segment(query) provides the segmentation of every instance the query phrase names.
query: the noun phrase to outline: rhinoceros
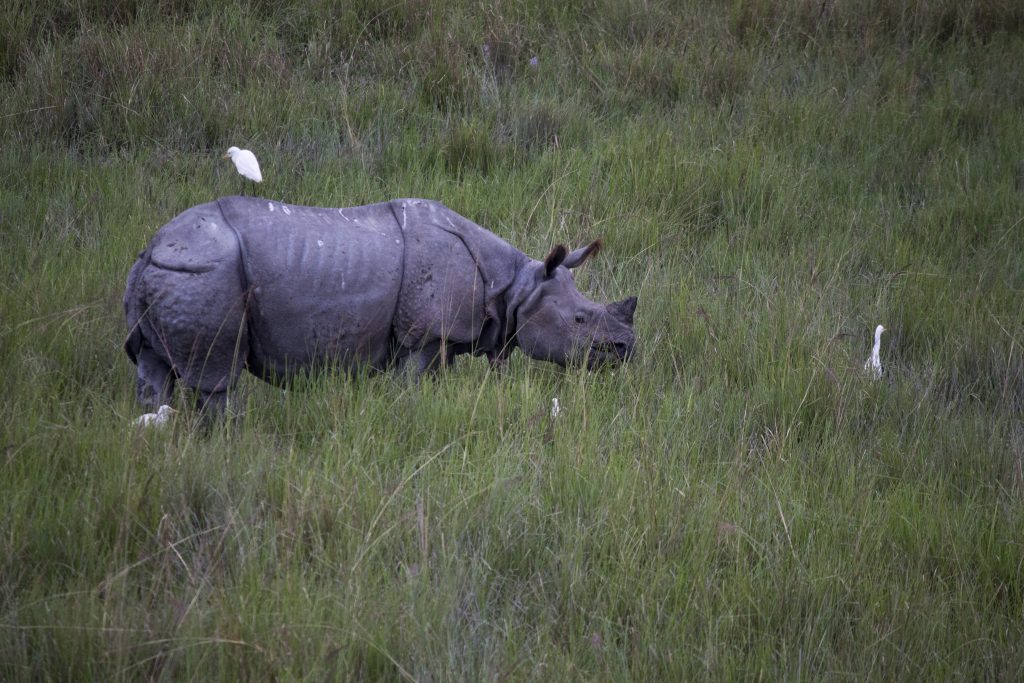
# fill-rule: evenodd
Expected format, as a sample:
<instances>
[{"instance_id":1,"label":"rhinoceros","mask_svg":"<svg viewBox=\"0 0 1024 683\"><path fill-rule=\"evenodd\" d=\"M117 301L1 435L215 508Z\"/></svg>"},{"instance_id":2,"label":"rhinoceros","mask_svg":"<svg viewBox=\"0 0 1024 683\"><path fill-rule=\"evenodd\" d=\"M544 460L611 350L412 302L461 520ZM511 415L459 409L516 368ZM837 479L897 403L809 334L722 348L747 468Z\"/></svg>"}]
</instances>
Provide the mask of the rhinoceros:
<instances>
[{"instance_id":1,"label":"rhinoceros","mask_svg":"<svg viewBox=\"0 0 1024 683\"><path fill-rule=\"evenodd\" d=\"M351 208L312 208L252 197L226 197L185 210L158 231L129 272L124 303L129 332L124 348L137 367L137 398L147 408L168 403L176 380L199 392L200 404L219 412L242 369L278 385L319 364L335 364L350 370L364 365L379 369L412 363L412 373L436 370L463 353L483 354L499 365L517 346L531 357L564 365L582 361L589 367L627 359L633 353L635 296L607 305L591 302L577 290L571 271L600 249L600 240L571 252L557 244L542 262L532 259L492 233L434 200L404 199Z\"/></svg>"}]
</instances>

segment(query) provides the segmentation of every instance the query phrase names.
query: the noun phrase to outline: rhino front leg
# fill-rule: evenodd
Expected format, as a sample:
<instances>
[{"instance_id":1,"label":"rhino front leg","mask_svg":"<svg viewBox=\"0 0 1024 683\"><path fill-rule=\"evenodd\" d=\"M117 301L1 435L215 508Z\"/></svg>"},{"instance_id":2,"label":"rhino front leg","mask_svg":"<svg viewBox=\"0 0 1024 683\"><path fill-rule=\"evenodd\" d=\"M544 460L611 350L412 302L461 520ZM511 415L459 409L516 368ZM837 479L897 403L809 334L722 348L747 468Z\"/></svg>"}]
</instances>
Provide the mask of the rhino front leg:
<instances>
[{"instance_id":1,"label":"rhino front leg","mask_svg":"<svg viewBox=\"0 0 1024 683\"><path fill-rule=\"evenodd\" d=\"M146 409L156 409L162 405L170 403L175 387L176 376L171 366L154 351L148 344L144 344L138 354L137 361L137 400Z\"/></svg>"},{"instance_id":2,"label":"rhino front leg","mask_svg":"<svg viewBox=\"0 0 1024 683\"><path fill-rule=\"evenodd\" d=\"M205 414L211 416L216 416L223 415L226 411L228 400L228 391L200 391L199 402L199 408Z\"/></svg>"},{"instance_id":3,"label":"rhino front leg","mask_svg":"<svg viewBox=\"0 0 1024 683\"><path fill-rule=\"evenodd\" d=\"M435 340L424 344L412 357L415 364L415 372L417 377L426 373L431 375L442 368L450 367L454 364L455 348L444 340Z\"/></svg>"},{"instance_id":4,"label":"rhino front leg","mask_svg":"<svg viewBox=\"0 0 1024 683\"><path fill-rule=\"evenodd\" d=\"M487 352L486 356L490 367L495 372L500 374L506 372L508 365L508 354L502 351L501 352L492 350Z\"/></svg>"}]
</instances>

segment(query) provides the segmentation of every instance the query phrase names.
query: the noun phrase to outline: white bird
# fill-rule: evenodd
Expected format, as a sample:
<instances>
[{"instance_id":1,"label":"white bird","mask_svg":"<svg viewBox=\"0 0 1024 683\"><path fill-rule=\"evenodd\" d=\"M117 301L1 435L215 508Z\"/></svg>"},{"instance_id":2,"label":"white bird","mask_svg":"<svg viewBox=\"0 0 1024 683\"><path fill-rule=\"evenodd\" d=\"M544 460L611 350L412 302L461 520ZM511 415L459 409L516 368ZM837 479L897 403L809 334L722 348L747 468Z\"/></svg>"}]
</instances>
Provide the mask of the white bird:
<instances>
[{"instance_id":1,"label":"white bird","mask_svg":"<svg viewBox=\"0 0 1024 683\"><path fill-rule=\"evenodd\" d=\"M149 426L160 426L166 424L172 415L178 411L165 404L159 407L157 413L148 413L141 416L134 421L135 425L144 427Z\"/></svg>"},{"instance_id":2,"label":"white bird","mask_svg":"<svg viewBox=\"0 0 1024 683\"><path fill-rule=\"evenodd\" d=\"M560 407L558 398L554 397L552 400L551 409L551 414L550 412L552 418L557 418L560 413Z\"/></svg>"},{"instance_id":3,"label":"white bird","mask_svg":"<svg viewBox=\"0 0 1024 683\"><path fill-rule=\"evenodd\" d=\"M262 182L262 176L258 161L253 153L249 150L233 146L228 149L223 158L232 160L239 174L257 183Z\"/></svg>"},{"instance_id":4,"label":"white bird","mask_svg":"<svg viewBox=\"0 0 1024 683\"><path fill-rule=\"evenodd\" d=\"M874 343L871 354L864 364L864 368L870 375L874 379L881 379L883 372L883 368L881 363L879 354L880 350L881 335L886 329L880 324L875 328Z\"/></svg>"}]
</instances>

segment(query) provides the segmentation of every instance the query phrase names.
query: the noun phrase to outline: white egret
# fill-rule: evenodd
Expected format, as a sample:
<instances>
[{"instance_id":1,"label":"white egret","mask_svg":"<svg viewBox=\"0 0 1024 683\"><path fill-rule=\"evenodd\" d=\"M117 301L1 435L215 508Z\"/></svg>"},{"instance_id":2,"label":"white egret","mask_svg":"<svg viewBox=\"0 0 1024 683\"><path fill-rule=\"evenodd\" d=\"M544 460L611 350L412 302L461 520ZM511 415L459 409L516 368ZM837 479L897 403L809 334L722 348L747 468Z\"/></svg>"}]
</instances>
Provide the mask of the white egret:
<instances>
[{"instance_id":1,"label":"white egret","mask_svg":"<svg viewBox=\"0 0 1024 683\"><path fill-rule=\"evenodd\" d=\"M249 150L233 146L228 149L223 158L227 159L230 158L234 164L238 173L244 177L257 183L262 183L262 176L258 161L253 153Z\"/></svg>"},{"instance_id":2,"label":"white egret","mask_svg":"<svg viewBox=\"0 0 1024 683\"><path fill-rule=\"evenodd\" d=\"M554 397L552 400L551 409L550 413L552 418L557 418L560 413L560 407L558 398Z\"/></svg>"},{"instance_id":3,"label":"white egret","mask_svg":"<svg viewBox=\"0 0 1024 683\"><path fill-rule=\"evenodd\" d=\"M172 415L178 411L165 404L159 407L157 413L148 413L141 416L134 421L135 425L143 427L150 426L160 426L166 424Z\"/></svg>"},{"instance_id":4,"label":"white egret","mask_svg":"<svg viewBox=\"0 0 1024 683\"><path fill-rule=\"evenodd\" d=\"M885 330L884 326L879 324L875 329L874 342L871 354L864 364L864 368L870 375L874 379L881 379L883 372L883 368L880 359L880 349L881 335Z\"/></svg>"}]
</instances>

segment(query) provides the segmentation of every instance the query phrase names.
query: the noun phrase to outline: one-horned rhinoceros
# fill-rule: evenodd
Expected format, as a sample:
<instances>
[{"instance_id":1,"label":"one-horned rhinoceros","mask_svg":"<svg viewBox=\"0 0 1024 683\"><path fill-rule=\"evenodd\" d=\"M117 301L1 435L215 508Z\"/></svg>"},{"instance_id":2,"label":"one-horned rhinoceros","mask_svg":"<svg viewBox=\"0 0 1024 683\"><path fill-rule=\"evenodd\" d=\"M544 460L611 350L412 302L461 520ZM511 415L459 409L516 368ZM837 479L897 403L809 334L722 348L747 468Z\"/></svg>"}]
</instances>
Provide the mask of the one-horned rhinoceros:
<instances>
[{"instance_id":1,"label":"one-horned rhinoceros","mask_svg":"<svg viewBox=\"0 0 1024 683\"><path fill-rule=\"evenodd\" d=\"M345 209L294 206L258 198L228 197L188 209L159 230L130 270L124 301L129 333L124 347L137 368L138 401L151 408L168 402L177 379L199 392L201 404L220 410L242 368L277 384L317 364L336 364L346 368L412 363L416 372L435 369L462 353L486 354L492 362L502 362L517 345L531 357L561 364L585 362L590 366L627 359L633 351L635 297L603 306L580 295L570 271L600 249L599 241L571 252L558 244L543 261L533 260L492 233L435 201L407 199Z\"/></svg>"}]
</instances>

